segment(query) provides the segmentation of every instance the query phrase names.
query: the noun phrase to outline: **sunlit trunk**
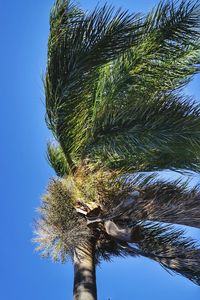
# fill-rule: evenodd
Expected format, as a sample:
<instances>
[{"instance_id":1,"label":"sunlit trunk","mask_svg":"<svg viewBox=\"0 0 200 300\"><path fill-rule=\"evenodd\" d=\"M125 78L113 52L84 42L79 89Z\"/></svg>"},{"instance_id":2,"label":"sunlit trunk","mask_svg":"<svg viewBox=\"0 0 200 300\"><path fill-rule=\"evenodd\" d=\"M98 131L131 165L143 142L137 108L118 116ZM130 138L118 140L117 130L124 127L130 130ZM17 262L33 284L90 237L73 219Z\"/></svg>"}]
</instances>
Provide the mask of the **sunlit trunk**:
<instances>
[{"instance_id":1,"label":"sunlit trunk","mask_svg":"<svg viewBox=\"0 0 200 300\"><path fill-rule=\"evenodd\" d=\"M85 245L84 247L75 248L74 257L74 300L96 300L97 298L96 280L95 263L95 258L94 257L95 251L94 246L95 248L95 243L92 241L88 241Z\"/></svg>"}]
</instances>

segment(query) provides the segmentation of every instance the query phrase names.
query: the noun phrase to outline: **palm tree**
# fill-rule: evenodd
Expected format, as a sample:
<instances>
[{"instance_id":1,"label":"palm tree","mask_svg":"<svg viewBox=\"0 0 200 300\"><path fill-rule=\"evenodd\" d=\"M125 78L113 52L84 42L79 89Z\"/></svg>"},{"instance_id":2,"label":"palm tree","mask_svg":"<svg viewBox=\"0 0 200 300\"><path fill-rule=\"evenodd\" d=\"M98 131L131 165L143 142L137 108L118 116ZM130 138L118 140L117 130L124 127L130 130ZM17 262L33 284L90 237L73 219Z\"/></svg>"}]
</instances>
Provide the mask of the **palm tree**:
<instances>
[{"instance_id":1,"label":"palm tree","mask_svg":"<svg viewBox=\"0 0 200 300\"><path fill-rule=\"evenodd\" d=\"M194 100L183 93L183 89L199 71L200 55L200 8L199 1L163 1L147 15L133 14L120 10L116 11L108 5L96 9L90 13L86 13L68 0L57 0L51 11L47 69L44 81L46 96L46 120L48 127L52 132L55 140L48 144L48 159L58 177L51 179L39 209L40 215L36 228L38 248L43 255L63 262L69 257L73 259L75 272L74 281L74 300L97 300L95 273L95 267L103 259L109 259L113 256L144 256L156 261L167 270L181 274L200 286L200 250L192 239L184 236L184 232L177 228L176 224L200 227L200 193L198 187L192 188L182 180L170 181L160 180L155 171L168 169L183 173L200 171L200 105Z\"/></svg>"}]
</instances>

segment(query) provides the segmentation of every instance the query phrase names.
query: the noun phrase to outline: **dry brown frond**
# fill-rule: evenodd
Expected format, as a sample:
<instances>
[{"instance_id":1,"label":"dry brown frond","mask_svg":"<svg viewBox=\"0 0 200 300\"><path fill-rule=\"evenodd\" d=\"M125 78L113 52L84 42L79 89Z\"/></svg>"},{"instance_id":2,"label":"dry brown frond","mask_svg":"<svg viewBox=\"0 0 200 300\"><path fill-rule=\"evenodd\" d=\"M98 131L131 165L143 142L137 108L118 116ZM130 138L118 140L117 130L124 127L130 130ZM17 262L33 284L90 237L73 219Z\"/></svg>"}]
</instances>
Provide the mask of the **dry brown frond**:
<instances>
[{"instance_id":1,"label":"dry brown frond","mask_svg":"<svg viewBox=\"0 0 200 300\"><path fill-rule=\"evenodd\" d=\"M36 238L33 240L40 245L36 248L41 252L43 256L49 256L56 260L64 261L68 255L72 253L74 248L79 245L84 243L87 239L98 235L96 247L96 257L98 261L101 257L108 258L113 255L119 255L124 252L115 240L107 235L101 224L87 226L87 220L85 216L78 212L77 207L82 203L85 210L84 205L92 210L96 207L101 206L101 213L105 214L112 210L121 200L125 198L128 191L121 184L119 180L116 180L117 174L94 167L92 165L84 164L77 171L73 177L70 175L62 179L51 180L48 186L45 194L42 198L42 205L38 210L40 214L40 218L36 223Z\"/></svg>"},{"instance_id":2,"label":"dry brown frond","mask_svg":"<svg viewBox=\"0 0 200 300\"><path fill-rule=\"evenodd\" d=\"M64 261L67 255L72 253L74 248L78 245L82 244L91 234L91 230L87 227L86 222L82 216L75 211L73 198L71 196L73 189L73 181L68 179L69 180L53 180L49 183L46 194L42 197L42 205L39 209L40 214L40 218L37 222L36 229L36 236L35 240L39 245L37 250L41 251L44 256L51 256L55 260L60 260Z\"/></svg>"},{"instance_id":3,"label":"dry brown frond","mask_svg":"<svg viewBox=\"0 0 200 300\"><path fill-rule=\"evenodd\" d=\"M195 188L189 191L184 185L179 185L175 183L155 182L157 183L152 184L141 189L141 196L138 200L133 207L131 212L129 218L132 216L135 220L151 220L175 224L180 224L200 228L200 194L199 189Z\"/></svg>"}]
</instances>

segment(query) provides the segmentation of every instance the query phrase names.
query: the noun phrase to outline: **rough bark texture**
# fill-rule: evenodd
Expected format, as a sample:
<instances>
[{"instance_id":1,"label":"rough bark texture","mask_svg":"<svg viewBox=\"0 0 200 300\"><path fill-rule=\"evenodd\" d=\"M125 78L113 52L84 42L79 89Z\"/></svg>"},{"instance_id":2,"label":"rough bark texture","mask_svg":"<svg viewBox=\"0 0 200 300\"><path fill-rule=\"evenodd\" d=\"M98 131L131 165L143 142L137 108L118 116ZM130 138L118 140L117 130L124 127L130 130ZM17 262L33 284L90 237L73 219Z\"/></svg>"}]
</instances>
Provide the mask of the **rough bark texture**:
<instances>
[{"instance_id":1,"label":"rough bark texture","mask_svg":"<svg viewBox=\"0 0 200 300\"><path fill-rule=\"evenodd\" d=\"M74 300L97 300L96 278L95 266L94 257L94 252L95 242L93 241L89 241L82 247L76 248L74 252Z\"/></svg>"}]
</instances>

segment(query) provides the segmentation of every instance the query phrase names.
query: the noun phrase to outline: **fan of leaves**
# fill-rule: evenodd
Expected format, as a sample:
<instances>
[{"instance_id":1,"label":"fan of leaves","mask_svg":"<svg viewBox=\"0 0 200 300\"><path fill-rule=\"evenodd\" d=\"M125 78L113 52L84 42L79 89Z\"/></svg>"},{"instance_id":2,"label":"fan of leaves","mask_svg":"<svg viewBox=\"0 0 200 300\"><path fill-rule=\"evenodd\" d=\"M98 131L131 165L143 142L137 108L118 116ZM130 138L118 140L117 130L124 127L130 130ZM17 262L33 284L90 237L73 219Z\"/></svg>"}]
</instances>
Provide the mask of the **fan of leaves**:
<instances>
[{"instance_id":1,"label":"fan of leaves","mask_svg":"<svg viewBox=\"0 0 200 300\"><path fill-rule=\"evenodd\" d=\"M185 169L199 171L200 111L199 106L189 97L185 96L181 90L199 70L200 54L199 32L200 16L199 3L191 1L163 1L151 12L146 16L120 11L114 12L113 8L106 5L101 8L97 7L92 13L86 14L68 1L58 0L52 10L50 21L50 31L48 53L48 62L45 80L47 123L58 142L59 153L63 153L67 167L58 174L75 170L84 158L122 172L133 171L143 171L168 168L175 169ZM53 154L49 145L50 155Z\"/></svg>"},{"instance_id":2,"label":"fan of leaves","mask_svg":"<svg viewBox=\"0 0 200 300\"><path fill-rule=\"evenodd\" d=\"M68 0L57 0L51 12L47 67L45 79L46 109L46 121L57 142L48 144L48 160L59 178L51 181L44 196L40 210L40 217L36 227L37 241L43 254L62 261L72 254L76 246L83 245L87 239L94 238L96 242L96 260L109 259L114 255L133 256L142 255L158 262L170 271L181 274L200 285L200 251L195 242L184 237L183 232L166 224L179 224L200 227L200 193L198 187L190 190L187 185L180 182L167 182L155 180L154 175L147 177L138 172L145 171L171 169L182 172L200 170L200 105L183 93L183 87L199 72L200 54L200 12L199 1L162 1L155 9L145 16L133 14L120 10L116 11L110 6L97 7L92 13L86 13Z\"/></svg>"}]
</instances>

